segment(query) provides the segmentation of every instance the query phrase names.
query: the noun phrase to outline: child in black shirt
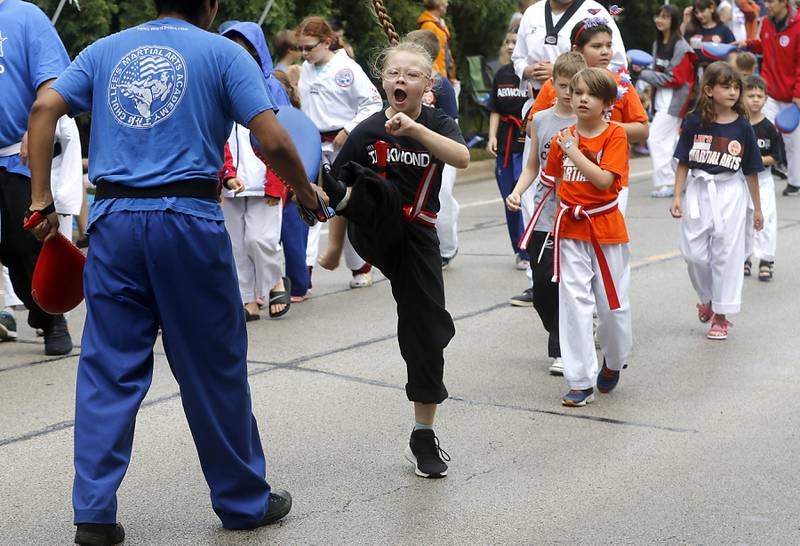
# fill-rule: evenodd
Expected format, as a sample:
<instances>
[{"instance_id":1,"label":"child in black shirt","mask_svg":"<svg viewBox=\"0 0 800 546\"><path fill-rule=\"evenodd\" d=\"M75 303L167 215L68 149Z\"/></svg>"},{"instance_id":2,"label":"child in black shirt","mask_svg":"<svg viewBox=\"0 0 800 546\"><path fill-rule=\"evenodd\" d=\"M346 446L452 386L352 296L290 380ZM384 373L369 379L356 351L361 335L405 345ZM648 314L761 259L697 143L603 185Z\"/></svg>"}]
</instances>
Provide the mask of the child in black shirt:
<instances>
[{"instance_id":1,"label":"child in black shirt","mask_svg":"<svg viewBox=\"0 0 800 546\"><path fill-rule=\"evenodd\" d=\"M775 254L777 243L777 216L775 196L775 187L770 167L780 163L784 160L783 156L780 136L775 127L765 116L762 110L767 101L766 83L760 76L750 76L744 80L744 102L747 107L765 170L758 172L760 201L764 219L764 228L756 233L751 227L752 222L748 222L748 231L745 267L745 276L749 275L751 267L751 256L759 260L758 278L762 281L769 281L773 279Z\"/></svg>"},{"instance_id":2,"label":"child in black shirt","mask_svg":"<svg viewBox=\"0 0 800 546\"><path fill-rule=\"evenodd\" d=\"M390 106L360 123L350 135L333 166L333 173L324 173L324 188L338 214L348 218L348 236L358 253L381 270L391 283L393 295L397 303L399 346L408 371L407 396L414 404L416 422L405 456L415 467L416 474L429 479L446 476L448 455L440 447L433 430L436 407L449 396L443 382L444 349L455 334L454 322L446 309L438 239L435 230L442 170L446 163L463 169L469 165L469 153L457 124L441 110L422 107L422 96L432 85L432 58L417 44L404 42L387 50L384 56L382 81Z\"/></svg>"}]
</instances>

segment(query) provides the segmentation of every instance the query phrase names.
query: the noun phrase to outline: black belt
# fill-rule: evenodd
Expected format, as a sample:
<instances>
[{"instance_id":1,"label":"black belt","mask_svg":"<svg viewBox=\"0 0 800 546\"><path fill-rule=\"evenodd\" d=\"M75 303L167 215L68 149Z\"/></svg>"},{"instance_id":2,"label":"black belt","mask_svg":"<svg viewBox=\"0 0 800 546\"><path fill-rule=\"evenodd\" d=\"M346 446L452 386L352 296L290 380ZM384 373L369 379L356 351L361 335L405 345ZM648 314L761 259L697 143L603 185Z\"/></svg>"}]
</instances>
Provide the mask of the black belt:
<instances>
[{"instance_id":1,"label":"black belt","mask_svg":"<svg viewBox=\"0 0 800 546\"><path fill-rule=\"evenodd\" d=\"M95 200L99 200L115 198L148 198L171 197L184 197L218 200L218 185L217 181L206 179L189 179L152 187L136 187L106 182L100 179L96 184Z\"/></svg>"}]
</instances>

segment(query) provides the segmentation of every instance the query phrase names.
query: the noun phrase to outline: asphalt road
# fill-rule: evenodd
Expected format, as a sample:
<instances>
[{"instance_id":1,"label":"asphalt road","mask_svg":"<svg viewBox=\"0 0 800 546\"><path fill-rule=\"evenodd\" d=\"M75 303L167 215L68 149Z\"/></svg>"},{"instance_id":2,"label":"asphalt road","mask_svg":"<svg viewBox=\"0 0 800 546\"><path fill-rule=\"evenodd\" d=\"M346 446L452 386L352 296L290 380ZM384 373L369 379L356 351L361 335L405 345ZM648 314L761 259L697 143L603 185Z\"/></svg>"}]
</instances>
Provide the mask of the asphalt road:
<instances>
[{"instance_id":1,"label":"asphalt road","mask_svg":"<svg viewBox=\"0 0 800 546\"><path fill-rule=\"evenodd\" d=\"M747 279L742 310L727 342L708 341L694 311L695 297L677 248L678 224L667 214L668 200L650 199L649 161L634 160L628 223L631 235L634 354L617 390L583 409L562 408L559 400L566 390L563 379L547 374L546 336L532 308L511 308L506 300L526 287L526 277L514 269L499 196L493 179L457 184L456 195L461 203L460 252L445 274L448 307L456 320L457 334L447 351L446 381L452 397L441 408L436 432L452 458L449 477L434 482L417 478L402 453L414 420L403 390L405 371L396 342L394 306L387 281L358 291L347 290L348 271L315 273L314 299L294 307L283 320L250 323L249 371L254 405L268 458L268 480L294 494L295 508L282 524L254 532L226 532L214 515L174 382L159 345L153 386L138 418L132 464L119 492L119 519L126 527L129 545L270 544L729 544L800 544L797 484L800 444L800 345L797 326L800 319L800 199L778 197L780 232L774 282ZM72 418L78 349L68 358L46 358L33 331L21 325L20 342L0 344L0 545L71 544ZM81 307L69 316L77 347L84 312ZM198 335L226 336L223 328Z\"/></svg>"}]
</instances>

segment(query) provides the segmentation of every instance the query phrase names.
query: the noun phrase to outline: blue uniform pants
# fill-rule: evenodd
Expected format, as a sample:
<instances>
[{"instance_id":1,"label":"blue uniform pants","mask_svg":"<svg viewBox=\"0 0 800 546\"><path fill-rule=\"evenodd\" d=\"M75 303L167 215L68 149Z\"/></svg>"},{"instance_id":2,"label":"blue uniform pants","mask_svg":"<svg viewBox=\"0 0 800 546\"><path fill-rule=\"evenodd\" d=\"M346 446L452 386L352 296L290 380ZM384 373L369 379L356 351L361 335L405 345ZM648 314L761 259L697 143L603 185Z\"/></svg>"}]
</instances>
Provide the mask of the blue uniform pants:
<instances>
[{"instance_id":1,"label":"blue uniform pants","mask_svg":"<svg viewBox=\"0 0 800 546\"><path fill-rule=\"evenodd\" d=\"M503 166L504 160L504 154L500 153L497 158L496 169L496 178L503 202L513 190L521 174L523 168L522 161L522 153L514 153L510 154L507 168ZM527 249L519 249L518 243L523 234L525 227L521 212L512 212L507 209L503 203L512 248L514 253L520 255L522 259L529 260Z\"/></svg>"},{"instance_id":2,"label":"blue uniform pants","mask_svg":"<svg viewBox=\"0 0 800 546\"><path fill-rule=\"evenodd\" d=\"M300 297L305 295L310 287L310 277L306 259L306 254L308 234L308 225L301 219L297 208L293 202L289 201L284 207L281 231L281 238L283 246L287 275L291 281L291 295Z\"/></svg>"},{"instance_id":3,"label":"blue uniform pants","mask_svg":"<svg viewBox=\"0 0 800 546\"><path fill-rule=\"evenodd\" d=\"M152 382L153 348L160 325L169 366L179 385L182 403L210 491L213 508L226 528L248 528L258 523L266 512L270 488L265 479L266 465L255 418L252 413L246 361L247 336L230 241L222 221L213 221L170 211L126 212L113 212L98 219L91 227L91 242L84 275L87 313L77 379L75 430L75 476L73 493L74 523L111 523L116 521L116 493L129 463L137 412Z\"/></svg>"}]
</instances>

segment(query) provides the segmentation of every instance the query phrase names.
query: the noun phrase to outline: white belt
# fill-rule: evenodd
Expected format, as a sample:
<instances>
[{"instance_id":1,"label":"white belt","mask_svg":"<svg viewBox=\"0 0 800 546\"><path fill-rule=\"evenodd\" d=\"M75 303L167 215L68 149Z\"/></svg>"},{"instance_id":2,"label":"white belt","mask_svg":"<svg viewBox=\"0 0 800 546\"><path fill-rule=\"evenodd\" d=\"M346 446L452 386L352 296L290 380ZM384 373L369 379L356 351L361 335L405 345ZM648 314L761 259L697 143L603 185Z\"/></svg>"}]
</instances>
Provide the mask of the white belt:
<instances>
[{"instance_id":1,"label":"white belt","mask_svg":"<svg viewBox=\"0 0 800 546\"><path fill-rule=\"evenodd\" d=\"M690 186L702 183L706 183L709 197L709 201L712 215L713 234L720 237L724 231L724 224L719 207L716 182L725 182L736 179L742 179L739 172L733 173L729 175L714 175L699 169L695 169L691 171L692 180L690 185L687 189L687 198L689 206L689 216L693 219L700 219L700 211L698 189Z\"/></svg>"},{"instance_id":2,"label":"white belt","mask_svg":"<svg viewBox=\"0 0 800 546\"><path fill-rule=\"evenodd\" d=\"M0 157L6 157L20 154L21 148L21 142L19 143L13 144L0 149Z\"/></svg>"}]
</instances>

